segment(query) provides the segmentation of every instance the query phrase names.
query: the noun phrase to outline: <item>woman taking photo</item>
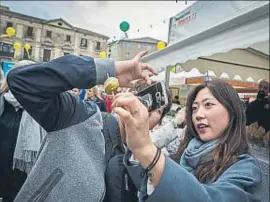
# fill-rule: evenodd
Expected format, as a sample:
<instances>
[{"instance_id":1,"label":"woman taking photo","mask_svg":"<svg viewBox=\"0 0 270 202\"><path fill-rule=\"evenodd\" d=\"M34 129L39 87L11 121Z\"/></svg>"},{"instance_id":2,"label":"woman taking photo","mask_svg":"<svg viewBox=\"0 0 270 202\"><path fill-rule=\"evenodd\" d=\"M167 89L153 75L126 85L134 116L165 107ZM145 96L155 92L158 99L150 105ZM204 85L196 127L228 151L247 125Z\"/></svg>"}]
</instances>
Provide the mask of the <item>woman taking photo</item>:
<instances>
[{"instance_id":1,"label":"woman taking photo","mask_svg":"<svg viewBox=\"0 0 270 202\"><path fill-rule=\"evenodd\" d=\"M123 124L126 131L126 143L134 156L145 170L144 178L140 190L140 201L171 202L192 202L196 201L205 202L251 202L260 201L262 192L261 189L261 172L255 161L255 159L249 155L249 151L245 127L245 112L236 91L228 83L218 80L214 80L202 84L198 86L192 91L188 97L186 115L187 127L185 136L178 150L178 156L180 160L177 163L162 154L152 142L149 133L148 115L147 110L133 94L117 94L113 103L114 110L119 116ZM133 163L127 160L126 165Z\"/></svg>"}]
</instances>

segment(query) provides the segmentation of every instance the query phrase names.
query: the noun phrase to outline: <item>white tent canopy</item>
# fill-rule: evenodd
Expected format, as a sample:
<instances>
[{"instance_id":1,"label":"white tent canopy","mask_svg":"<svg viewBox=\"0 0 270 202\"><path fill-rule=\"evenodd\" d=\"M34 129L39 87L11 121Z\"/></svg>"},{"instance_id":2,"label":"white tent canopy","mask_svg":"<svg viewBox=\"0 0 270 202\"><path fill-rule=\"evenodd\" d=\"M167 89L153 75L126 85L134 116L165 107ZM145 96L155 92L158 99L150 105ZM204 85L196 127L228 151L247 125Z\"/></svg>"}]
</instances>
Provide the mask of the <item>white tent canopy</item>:
<instances>
[{"instance_id":1,"label":"white tent canopy","mask_svg":"<svg viewBox=\"0 0 270 202\"><path fill-rule=\"evenodd\" d=\"M160 71L164 70L168 67L180 64L182 69L189 72L192 68L198 68L200 72L204 73L210 70L216 75L219 76L225 71L227 75L223 74L223 76L238 79L247 80L250 76L256 81L262 78L269 78L269 1L265 1L255 8L233 18L201 32L178 41L164 49L153 53L143 58L142 61L150 64ZM199 1L198 3L204 4L204 2Z\"/></svg>"},{"instance_id":2,"label":"white tent canopy","mask_svg":"<svg viewBox=\"0 0 270 202\"><path fill-rule=\"evenodd\" d=\"M182 85L186 83L186 78L188 78L188 74L191 74L188 72L181 72L181 74L179 73L175 74L177 73L171 73L170 78L169 85ZM167 72L163 71L161 72L156 76L151 77L152 80L157 81L165 81L165 75L166 73Z\"/></svg>"},{"instance_id":3,"label":"white tent canopy","mask_svg":"<svg viewBox=\"0 0 270 202\"><path fill-rule=\"evenodd\" d=\"M229 76L228 73L224 72L219 75L216 75L214 71L211 71L211 70L205 73L201 73L197 68L194 68L189 71L182 71L177 73L173 73L171 72L169 81L169 85L172 86L182 85L186 84L186 78L202 77L202 76L206 77L207 76L216 77L224 79L228 79L240 81L253 82L258 82L261 80L255 80L252 76L248 77L245 81L240 75L235 75L232 77ZM152 77L152 80L157 81L165 81L166 70L162 71L157 75Z\"/></svg>"},{"instance_id":4,"label":"white tent canopy","mask_svg":"<svg viewBox=\"0 0 270 202\"><path fill-rule=\"evenodd\" d=\"M171 76L171 78L180 78L182 77L187 78L203 76L205 75L201 73L200 72L197 68L194 68L189 71L182 71L177 73L173 73L172 71ZM152 80L159 81L164 81L165 75L165 71L163 71L158 74L158 75L152 77L151 76ZM210 74L209 76L211 76Z\"/></svg>"}]
</instances>

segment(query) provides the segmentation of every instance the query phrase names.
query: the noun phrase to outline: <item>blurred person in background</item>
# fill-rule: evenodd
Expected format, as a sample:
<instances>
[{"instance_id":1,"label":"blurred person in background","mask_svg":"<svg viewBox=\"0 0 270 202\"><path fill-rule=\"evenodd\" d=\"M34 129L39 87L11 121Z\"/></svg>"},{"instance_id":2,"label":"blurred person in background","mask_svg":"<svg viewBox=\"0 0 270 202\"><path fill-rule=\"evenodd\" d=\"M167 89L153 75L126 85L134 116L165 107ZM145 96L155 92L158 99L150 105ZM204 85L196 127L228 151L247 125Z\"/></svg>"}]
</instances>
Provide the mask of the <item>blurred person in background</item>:
<instances>
[{"instance_id":1,"label":"blurred person in background","mask_svg":"<svg viewBox=\"0 0 270 202\"><path fill-rule=\"evenodd\" d=\"M256 99L248 104L246 109L247 123L247 131L250 139L260 143L260 144L265 146L269 146L269 142L270 138L269 136L270 124L270 103L269 84L269 80L262 80L259 84L258 93Z\"/></svg>"},{"instance_id":2,"label":"blurred person in background","mask_svg":"<svg viewBox=\"0 0 270 202\"><path fill-rule=\"evenodd\" d=\"M173 100L173 103L176 104L180 105L179 97L180 96L176 95Z\"/></svg>"},{"instance_id":3,"label":"blurred person in background","mask_svg":"<svg viewBox=\"0 0 270 202\"><path fill-rule=\"evenodd\" d=\"M76 96L80 96L81 90L78 88L73 88L71 91L72 94Z\"/></svg>"},{"instance_id":4,"label":"blurred person in background","mask_svg":"<svg viewBox=\"0 0 270 202\"><path fill-rule=\"evenodd\" d=\"M85 89L81 89L80 95L79 96L81 100L84 100L86 95L86 90Z\"/></svg>"},{"instance_id":5,"label":"blurred person in background","mask_svg":"<svg viewBox=\"0 0 270 202\"><path fill-rule=\"evenodd\" d=\"M79 96L81 100L84 100L85 99L86 91L87 90L83 89L74 88L70 91L73 95L78 96Z\"/></svg>"},{"instance_id":6,"label":"blurred person in background","mask_svg":"<svg viewBox=\"0 0 270 202\"><path fill-rule=\"evenodd\" d=\"M106 104L106 109L108 113L111 113L112 112L112 108L111 108L113 96L111 95L107 95L104 91L101 95L101 96L105 102Z\"/></svg>"},{"instance_id":7,"label":"blurred person in background","mask_svg":"<svg viewBox=\"0 0 270 202\"><path fill-rule=\"evenodd\" d=\"M86 95L86 101L92 101L97 104L98 108L99 106L100 111L105 112L107 112L106 103L101 96L99 90L97 86L96 86L92 88L87 90Z\"/></svg>"},{"instance_id":8,"label":"blurred person in background","mask_svg":"<svg viewBox=\"0 0 270 202\"><path fill-rule=\"evenodd\" d=\"M3 198L3 202L12 202L15 198L31 170L37 157L37 154L42 142L45 137L46 133L39 125L23 108L10 91L6 79L3 79L0 89L0 198ZM25 60L18 62L14 65L13 69L22 67L21 66L34 64L34 61Z\"/></svg>"}]
</instances>

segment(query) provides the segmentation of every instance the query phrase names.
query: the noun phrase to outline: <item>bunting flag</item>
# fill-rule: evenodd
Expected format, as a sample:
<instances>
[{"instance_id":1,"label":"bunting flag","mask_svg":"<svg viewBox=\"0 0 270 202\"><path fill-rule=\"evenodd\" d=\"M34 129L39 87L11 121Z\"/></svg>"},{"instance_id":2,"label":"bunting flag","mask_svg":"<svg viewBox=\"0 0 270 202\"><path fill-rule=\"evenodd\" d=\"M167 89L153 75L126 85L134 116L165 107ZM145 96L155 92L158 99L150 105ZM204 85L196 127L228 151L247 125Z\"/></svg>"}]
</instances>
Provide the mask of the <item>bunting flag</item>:
<instances>
[{"instance_id":1,"label":"bunting flag","mask_svg":"<svg viewBox=\"0 0 270 202\"><path fill-rule=\"evenodd\" d=\"M137 27L134 29L138 32L136 33L140 33L142 30L146 30L150 28L149 27L152 29L156 29L161 27L159 26L163 26L170 21L170 20L169 16L168 18L166 18L162 20L158 23L147 25L139 27ZM188 1L184 1L186 6L187 4L188 6ZM128 36L126 35L122 38L128 38ZM112 39L117 40L115 36L112 37L114 38ZM176 3L178 3L178 0L176 0ZM120 40L122 39L117 39Z\"/></svg>"},{"instance_id":2,"label":"bunting flag","mask_svg":"<svg viewBox=\"0 0 270 202\"><path fill-rule=\"evenodd\" d=\"M174 73L176 73L176 66L174 66L170 68L170 71Z\"/></svg>"}]
</instances>

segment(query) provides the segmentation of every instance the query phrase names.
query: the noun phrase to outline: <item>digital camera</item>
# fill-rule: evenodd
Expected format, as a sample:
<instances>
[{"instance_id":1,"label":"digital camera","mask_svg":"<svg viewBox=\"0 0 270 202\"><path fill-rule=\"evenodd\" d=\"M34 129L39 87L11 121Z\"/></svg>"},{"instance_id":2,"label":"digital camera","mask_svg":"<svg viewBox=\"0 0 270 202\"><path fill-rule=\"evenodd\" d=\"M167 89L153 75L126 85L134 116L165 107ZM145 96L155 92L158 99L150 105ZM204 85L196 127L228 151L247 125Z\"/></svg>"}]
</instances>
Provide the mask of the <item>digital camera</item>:
<instances>
[{"instance_id":1,"label":"digital camera","mask_svg":"<svg viewBox=\"0 0 270 202\"><path fill-rule=\"evenodd\" d=\"M149 112L162 108L165 108L168 104L168 98L165 86L163 82L157 82L150 86L137 93L136 94L136 95L143 104L145 105Z\"/></svg>"}]
</instances>

